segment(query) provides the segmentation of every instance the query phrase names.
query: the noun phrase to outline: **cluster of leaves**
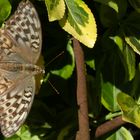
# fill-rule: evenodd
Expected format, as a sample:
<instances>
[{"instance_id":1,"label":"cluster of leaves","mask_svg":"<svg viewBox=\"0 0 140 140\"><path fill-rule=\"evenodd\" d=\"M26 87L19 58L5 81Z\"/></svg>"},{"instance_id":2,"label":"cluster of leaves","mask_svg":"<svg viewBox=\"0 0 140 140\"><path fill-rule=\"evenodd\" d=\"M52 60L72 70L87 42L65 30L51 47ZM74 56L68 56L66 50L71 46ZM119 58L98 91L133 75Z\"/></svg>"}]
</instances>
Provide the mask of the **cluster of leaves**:
<instances>
[{"instance_id":1,"label":"cluster of leaves","mask_svg":"<svg viewBox=\"0 0 140 140\"><path fill-rule=\"evenodd\" d=\"M140 127L140 106L139 108L140 100L139 96L140 88L140 66L139 62L140 46L140 17L140 4L139 0L96 0L92 1L84 0L88 4L89 2L89 7L81 0L50 0L40 1L34 0L33 2L39 14L41 20L43 33L43 53L46 72L50 72L44 76L43 83L39 93L36 97L31 111L25 125L18 131L16 135L7 139L12 140L16 140L20 139L25 140L62 140L75 139L75 134L78 129L77 120L77 111L78 107L76 105L76 80L74 56L70 36L65 32L67 32L84 44L83 48L85 53L85 60L87 68L88 97L90 124L91 130L95 128L104 122L113 118L121 114L124 120ZM0 1L0 23L7 19L11 11L11 5L14 12L19 1L15 0L7 1L9 0ZM110 135L101 139L114 140L122 139L125 140L133 140L132 135L126 128L122 127ZM65 52L47 66L49 62L62 52L63 50ZM96 39L96 31L98 28L98 38L94 48L92 48ZM53 89L48 82L48 80L53 84ZM90 8L94 12L91 14ZM97 25L97 29L96 29L95 18ZM57 19L60 22L56 22Z\"/></svg>"},{"instance_id":2,"label":"cluster of leaves","mask_svg":"<svg viewBox=\"0 0 140 140\"><path fill-rule=\"evenodd\" d=\"M94 94L96 100L97 100L97 95L99 99L98 103L96 102L96 106L101 107L100 109L92 107L91 113L93 116L93 118L97 118L97 123L100 119L97 115L101 115L103 110L102 105L109 111L109 114L105 116L105 120L110 119L113 117L118 116L122 113L122 117L124 121L130 122L140 128L140 117L139 119L140 112L139 103L140 105L139 99L140 95L139 90L140 79L139 73L140 75L139 68L140 68L139 61L140 34L139 33L140 29L139 27L140 21L139 19L140 15L139 11L140 5L139 1L135 0L103 0L105 1L99 0L95 0L95 6L98 13L97 18L97 24L99 33L97 42L95 48L93 49L94 53L93 66L88 65L96 71L96 76L91 78L92 82L96 82L92 85L99 85L95 87ZM122 132L122 134L119 133L124 130L120 129L111 136L106 139L120 139L119 136L123 139L134 139L130 135L129 131ZM88 60L88 63L92 62L92 60ZM92 100L90 106L94 103Z\"/></svg>"}]
</instances>

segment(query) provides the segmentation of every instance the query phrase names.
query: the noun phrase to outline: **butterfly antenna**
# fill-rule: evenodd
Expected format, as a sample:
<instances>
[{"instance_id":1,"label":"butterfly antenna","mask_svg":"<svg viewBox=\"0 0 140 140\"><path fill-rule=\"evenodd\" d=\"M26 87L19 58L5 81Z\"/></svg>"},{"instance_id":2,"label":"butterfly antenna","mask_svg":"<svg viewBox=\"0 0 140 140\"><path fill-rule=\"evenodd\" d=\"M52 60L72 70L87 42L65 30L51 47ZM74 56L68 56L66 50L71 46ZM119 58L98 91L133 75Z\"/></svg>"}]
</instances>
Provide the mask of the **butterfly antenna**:
<instances>
[{"instance_id":1,"label":"butterfly antenna","mask_svg":"<svg viewBox=\"0 0 140 140\"><path fill-rule=\"evenodd\" d=\"M50 81L49 79L48 81L50 85L54 90L57 94L61 94L59 92Z\"/></svg>"},{"instance_id":2,"label":"butterfly antenna","mask_svg":"<svg viewBox=\"0 0 140 140\"><path fill-rule=\"evenodd\" d=\"M46 66L48 66L50 64L63 54L64 54L64 51L63 51L60 53L50 61L49 60L49 64L48 62ZM61 94L59 92L50 81L49 79L48 82L53 89L57 94Z\"/></svg>"},{"instance_id":3,"label":"butterfly antenna","mask_svg":"<svg viewBox=\"0 0 140 140\"><path fill-rule=\"evenodd\" d=\"M61 53L60 53L50 61L47 63L47 66L55 60L60 56L65 53L64 52L63 50Z\"/></svg>"}]
</instances>

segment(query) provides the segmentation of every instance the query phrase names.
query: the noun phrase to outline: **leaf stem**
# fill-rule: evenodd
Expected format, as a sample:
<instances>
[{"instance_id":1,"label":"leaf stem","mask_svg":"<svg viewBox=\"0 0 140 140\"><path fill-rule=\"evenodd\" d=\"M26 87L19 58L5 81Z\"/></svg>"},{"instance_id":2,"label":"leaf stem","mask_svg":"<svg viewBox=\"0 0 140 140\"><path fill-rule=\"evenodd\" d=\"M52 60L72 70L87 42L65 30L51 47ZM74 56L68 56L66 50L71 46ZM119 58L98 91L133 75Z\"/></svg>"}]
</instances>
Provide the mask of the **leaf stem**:
<instances>
[{"instance_id":1,"label":"leaf stem","mask_svg":"<svg viewBox=\"0 0 140 140\"><path fill-rule=\"evenodd\" d=\"M120 112L110 113L109 114L105 116L105 120L109 120L115 117L122 115L122 114L121 110Z\"/></svg>"}]
</instances>

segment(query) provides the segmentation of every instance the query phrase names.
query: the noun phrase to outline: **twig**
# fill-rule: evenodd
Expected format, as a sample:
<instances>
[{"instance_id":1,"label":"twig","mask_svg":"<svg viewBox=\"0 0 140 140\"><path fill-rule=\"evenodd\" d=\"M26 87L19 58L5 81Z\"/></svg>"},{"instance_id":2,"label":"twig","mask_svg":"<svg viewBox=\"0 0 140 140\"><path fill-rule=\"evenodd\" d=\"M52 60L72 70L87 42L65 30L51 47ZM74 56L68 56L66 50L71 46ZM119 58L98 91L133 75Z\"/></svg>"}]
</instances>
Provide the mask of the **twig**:
<instances>
[{"instance_id":1,"label":"twig","mask_svg":"<svg viewBox=\"0 0 140 140\"><path fill-rule=\"evenodd\" d=\"M97 127L95 134L95 138L98 138L103 135L115 129L116 129L126 123L127 122L123 121L121 116L119 116L110 121L105 122L105 123L100 125L100 126Z\"/></svg>"},{"instance_id":2,"label":"twig","mask_svg":"<svg viewBox=\"0 0 140 140\"><path fill-rule=\"evenodd\" d=\"M88 140L90 139L89 132L89 124L88 115L87 98L87 93L86 78L85 69L84 58L84 54L79 42L77 41L79 40L73 39L74 52L76 61L77 78L77 103L79 107L78 113L79 127L79 131L78 131L76 136L76 140Z\"/></svg>"}]
</instances>

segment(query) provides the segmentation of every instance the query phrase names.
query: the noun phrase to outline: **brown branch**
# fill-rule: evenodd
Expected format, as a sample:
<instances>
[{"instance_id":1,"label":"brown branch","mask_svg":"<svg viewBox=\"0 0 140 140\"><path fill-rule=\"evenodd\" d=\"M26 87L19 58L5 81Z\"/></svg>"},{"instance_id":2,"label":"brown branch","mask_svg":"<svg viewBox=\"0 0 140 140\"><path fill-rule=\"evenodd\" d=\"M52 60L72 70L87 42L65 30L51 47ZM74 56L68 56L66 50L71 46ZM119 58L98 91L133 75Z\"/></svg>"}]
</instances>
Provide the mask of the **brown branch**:
<instances>
[{"instance_id":1,"label":"brown branch","mask_svg":"<svg viewBox=\"0 0 140 140\"><path fill-rule=\"evenodd\" d=\"M90 139L89 132L89 124L88 115L87 98L87 94L86 77L85 69L84 58L84 54L79 42L77 41L79 40L73 39L74 52L76 61L77 78L77 103L79 108L78 113L79 127L79 131L78 131L76 136L76 140L88 140Z\"/></svg>"},{"instance_id":2,"label":"brown branch","mask_svg":"<svg viewBox=\"0 0 140 140\"><path fill-rule=\"evenodd\" d=\"M127 122L123 121L121 116L119 116L110 121L108 121L101 125L97 127L95 134L95 138L97 138L115 129L116 129L126 123Z\"/></svg>"}]
</instances>

